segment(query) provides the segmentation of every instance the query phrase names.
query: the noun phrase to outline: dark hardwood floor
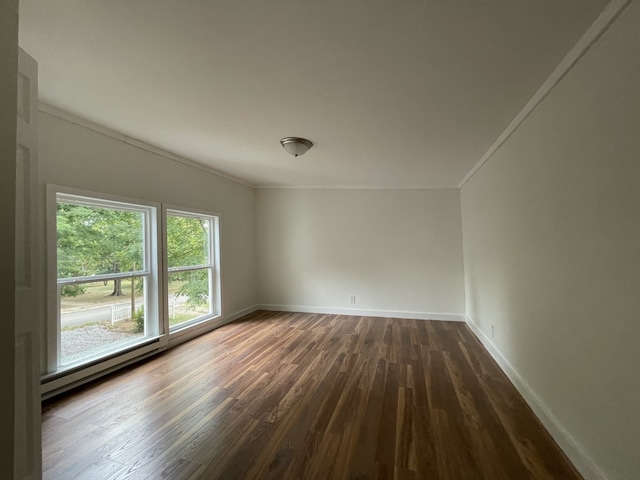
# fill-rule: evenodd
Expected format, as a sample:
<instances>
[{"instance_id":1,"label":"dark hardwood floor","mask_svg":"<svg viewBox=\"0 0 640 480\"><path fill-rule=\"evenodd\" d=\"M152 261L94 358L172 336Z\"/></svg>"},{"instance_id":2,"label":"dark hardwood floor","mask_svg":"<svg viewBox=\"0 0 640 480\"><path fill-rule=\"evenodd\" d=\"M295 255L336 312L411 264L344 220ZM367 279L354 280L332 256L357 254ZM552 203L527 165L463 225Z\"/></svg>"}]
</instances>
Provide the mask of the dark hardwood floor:
<instances>
[{"instance_id":1,"label":"dark hardwood floor","mask_svg":"<svg viewBox=\"0 0 640 480\"><path fill-rule=\"evenodd\" d=\"M46 403L43 407L43 467L45 479L226 479L350 479L472 480L573 479L581 478L474 335L463 323L271 312L258 312L142 363Z\"/></svg>"}]
</instances>

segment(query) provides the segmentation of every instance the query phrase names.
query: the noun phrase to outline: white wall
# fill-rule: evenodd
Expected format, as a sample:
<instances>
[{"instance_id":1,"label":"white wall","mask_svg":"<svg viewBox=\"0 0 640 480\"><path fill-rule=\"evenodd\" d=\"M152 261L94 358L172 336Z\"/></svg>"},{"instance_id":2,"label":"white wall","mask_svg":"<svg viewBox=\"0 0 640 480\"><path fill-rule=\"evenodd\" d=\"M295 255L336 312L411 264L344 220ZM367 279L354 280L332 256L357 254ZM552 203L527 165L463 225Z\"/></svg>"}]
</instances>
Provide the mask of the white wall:
<instances>
[{"instance_id":1,"label":"white wall","mask_svg":"<svg viewBox=\"0 0 640 480\"><path fill-rule=\"evenodd\" d=\"M634 1L531 115L481 169L461 188L467 315L513 370L518 383L557 438L587 478L600 478L599 470L610 480L632 480L640 477L640 33L640 2ZM491 338L491 325L495 326L495 336Z\"/></svg>"},{"instance_id":2,"label":"white wall","mask_svg":"<svg viewBox=\"0 0 640 480\"><path fill-rule=\"evenodd\" d=\"M15 226L16 143L17 91L18 27L18 0L11 0L0 3L0 217L2 221L0 232L0 294L2 334L0 340L0 406L0 478L13 478L14 430L14 357L15 353L14 300L15 289L14 276Z\"/></svg>"},{"instance_id":3,"label":"white wall","mask_svg":"<svg viewBox=\"0 0 640 480\"><path fill-rule=\"evenodd\" d=\"M353 190L266 189L257 191L259 299L261 304L307 308L318 311L353 309L380 312L408 312L422 314L464 314L464 305L460 207L459 191L455 189L431 190ZM356 305L349 304L349 295L356 295Z\"/></svg>"},{"instance_id":4,"label":"white wall","mask_svg":"<svg viewBox=\"0 0 640 480\"><path fill-rule=\"evenodd\" d=\"M257 297L255 245L255 191L249 187L133 146L111 137L80 126L47 113L40 112L40 180L43 185L48 183L212 211L221 214L221 256L223 311L226 317L256 304Z\"/></svg>"}]
</instances>

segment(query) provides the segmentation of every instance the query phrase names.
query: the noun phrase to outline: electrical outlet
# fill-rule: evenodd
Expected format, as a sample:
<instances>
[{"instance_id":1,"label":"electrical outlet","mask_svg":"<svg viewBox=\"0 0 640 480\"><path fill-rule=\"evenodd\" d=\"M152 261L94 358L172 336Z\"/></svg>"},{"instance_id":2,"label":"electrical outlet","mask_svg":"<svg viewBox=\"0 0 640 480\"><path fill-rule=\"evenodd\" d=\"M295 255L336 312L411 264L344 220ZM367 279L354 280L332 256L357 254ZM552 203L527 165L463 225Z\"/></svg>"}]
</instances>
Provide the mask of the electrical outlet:
<instances>
[{"instance_id":1,"label":"electrical outlet","mask_svg":"<svg viewBox=\"0 0 640 480\"><path fill-rule=\"evenodd\" d=\"M351 304L355 304L356 302L356 296L354 295L350 295L349 299L349 303Z\"/></svg>"}]
</instances>

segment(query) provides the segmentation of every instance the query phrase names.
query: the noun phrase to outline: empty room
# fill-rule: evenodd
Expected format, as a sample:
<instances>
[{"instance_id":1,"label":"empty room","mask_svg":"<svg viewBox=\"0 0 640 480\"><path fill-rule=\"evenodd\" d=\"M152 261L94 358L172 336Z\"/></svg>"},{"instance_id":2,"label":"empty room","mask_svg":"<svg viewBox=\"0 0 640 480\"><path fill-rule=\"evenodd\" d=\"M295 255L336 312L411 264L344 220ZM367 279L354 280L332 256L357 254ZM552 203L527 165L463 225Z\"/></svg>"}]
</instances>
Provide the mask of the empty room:
<instances>
[{"instance_id":1,"label":"empty room","mask_svg":"<svg viewBox=\"0 0 640 480\"><path fill-rule=\"evenodd\" d=\"M7 0L0 8L0 174L3 222L0 296L4 313L0 478L36 479L247 479L638 480L640 471L640 0L442 1L189 1Z\"/></svg>"}]
</instances>

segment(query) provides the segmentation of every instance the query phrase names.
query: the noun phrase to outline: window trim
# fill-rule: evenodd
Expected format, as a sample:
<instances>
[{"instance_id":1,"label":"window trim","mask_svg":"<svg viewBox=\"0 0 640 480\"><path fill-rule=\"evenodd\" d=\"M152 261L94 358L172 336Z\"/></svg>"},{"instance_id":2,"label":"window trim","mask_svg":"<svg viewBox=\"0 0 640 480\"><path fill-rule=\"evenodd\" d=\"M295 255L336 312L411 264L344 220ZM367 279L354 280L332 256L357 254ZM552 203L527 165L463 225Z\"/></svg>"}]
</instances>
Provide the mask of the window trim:
<instances>
[{"instance_id":1,"label":"window trim","mask_svg":"<svg viewBox=\"0 0 640 480\"><path fill-rule=\"evenodd\" d=\"M42 378L58 377L68 372L75 372L86 367L88 370L103 358L108 359L118 354L110 350L67 364L61 364L61 348L60 341L61 335L59 298L58 291L61 285L91 282L105 279L128 278L135 276L146 276L148 292L145 299L149 333L142 338L123 344L122 351L129 352L137 347L143 347L163 336L164 332L161 319L165 318L164 303L159 300L163 294L163 256L159 247L162 236L162 226L160 220L161 203L51 184L46 186L46 205L47 295L46 338L46 364ZM147 246L145 250L145 270L112 274L104 274L87 277L72 277L58 282L57 273L57 207L59 196L67 203L89 206L113 208L125 211L145 212L145 223L143 231L143 240ZM77 201L72 197L82 197L82 201Z\"/></svg>"},{"instance_id":2,"label":"window trim","mask_svg":"<svg viewBox=\"0 0 640 480\"><path fill-rule=\"evenodd\" d=\"M42 344L43 351L41 381L43 398L47 398L149 356L207 332L224 323L224 306L222 298L221 238L220 234L221 214L211 211L164 203L47 183L45 212L46 228L46 270L45 275L47 286L46 316L42 325L44 337ZM150 235L147 255L145 259L145 270L64 279L63 283L70 284L138 276L149 278L149 311L155 313L157 321L149 321L150 334L122 346L117 352L109 351L64 366L57 364L60 353L60 324L58 298L57 259L57 230L56 219L58 194L83 197L82 205L101 207L112 206L120 210L127 210L127 204L133 211L148 210L147 225L144 235ZM176 267L178 271L196 270L206 268L211 272L210 277L212 313L181 324L170 331L168 313L168 274L175 268L167 268L166 211L189 217L208 217L212 220L210 264L184 267Z\"/></svg>"},{"instance_id":3,"label":"window trim","mask_svg":"<svg viewBox=\"0 0 640 480\"><path fill-rule=\"evenodd\" d=\"M195 329L210 324L223 317L221 268L220 257L220 233L221 215L216 212L179 205L162 203L162 248L164 269L162 273L163 293L162 301L164 310L166 314L163 319L163 326L170 338L175 338L189 333ZM210 234L210 241L209 264L177 267L168 267L167 218L171 214L188 218L208 218L212 223ZM170 273L188 271L203 270L210 269L209 283L211 294L211 312L172 327L169 325L168 280Z\"/></svg>"}]
</instances>

